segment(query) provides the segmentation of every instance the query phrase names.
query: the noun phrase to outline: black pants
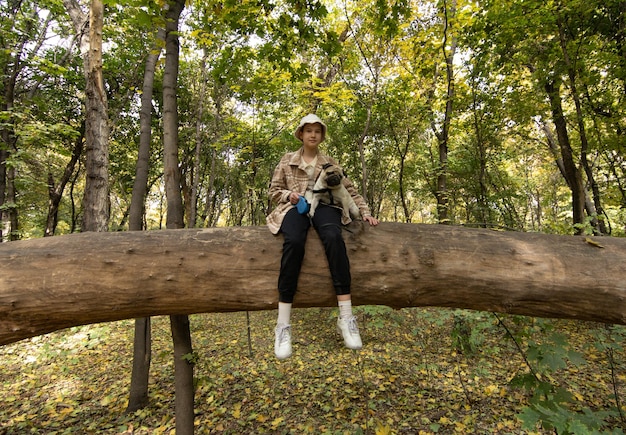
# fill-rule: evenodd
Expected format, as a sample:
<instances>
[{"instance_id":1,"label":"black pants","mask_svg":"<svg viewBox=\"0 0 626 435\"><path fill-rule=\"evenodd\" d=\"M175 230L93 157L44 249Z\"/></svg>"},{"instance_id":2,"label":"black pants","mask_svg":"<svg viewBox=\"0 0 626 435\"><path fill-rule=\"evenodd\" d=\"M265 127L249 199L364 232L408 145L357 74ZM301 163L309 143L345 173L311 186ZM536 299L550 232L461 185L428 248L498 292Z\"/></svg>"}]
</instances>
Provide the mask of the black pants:
<instances>
[{"instance_id":1,"label":"black pants","mask_svg":"<svg viewBox=\"0 0 626 435\"><path fill-rule=\"evenodd\" d=\"M328 262L334 288L337 295L350 294L351 278L349 261L344 241L342 236L341 213L339 209L321 204L316 210L312 223L322 242ZM305 245L308 231L311 225L311 219L306 215L300 215L295 208L287 213L281 225L281 231L284 237L283 250L278 284L279 302L292 303L297 289L298 280L305 251Z\"/></svg>"}]
</instances>

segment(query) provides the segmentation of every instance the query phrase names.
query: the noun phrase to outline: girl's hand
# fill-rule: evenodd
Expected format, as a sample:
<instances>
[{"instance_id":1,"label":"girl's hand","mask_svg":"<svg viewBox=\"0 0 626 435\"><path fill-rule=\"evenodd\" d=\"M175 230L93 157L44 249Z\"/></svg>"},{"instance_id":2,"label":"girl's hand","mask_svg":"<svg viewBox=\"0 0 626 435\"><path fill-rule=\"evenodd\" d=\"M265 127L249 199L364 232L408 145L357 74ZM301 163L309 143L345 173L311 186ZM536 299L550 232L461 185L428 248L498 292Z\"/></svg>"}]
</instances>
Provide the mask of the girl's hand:
<instances>
[{"instance_id":1,"label":"girl's hand","mask_svg":"<svg viewBox=\"0 0 626 435\"><path fill-rule=\"evenodd\" d=\"M289 200L291 204L295 205L298 203L300 195L297 192L293 191L292 191L289 196Z\"/></svg>"},{"instance_id":2,"label":"girl's hand","mask_svg":"<svg viewBox=\"0 0 626 435\"><path fill-rule=\"evenodd\" d=\"M378 225L379 221L379 220L372 216L367 216L363 217L363 220L367 222L372 226L374 226Z\"/></svg>"}]
</instances>

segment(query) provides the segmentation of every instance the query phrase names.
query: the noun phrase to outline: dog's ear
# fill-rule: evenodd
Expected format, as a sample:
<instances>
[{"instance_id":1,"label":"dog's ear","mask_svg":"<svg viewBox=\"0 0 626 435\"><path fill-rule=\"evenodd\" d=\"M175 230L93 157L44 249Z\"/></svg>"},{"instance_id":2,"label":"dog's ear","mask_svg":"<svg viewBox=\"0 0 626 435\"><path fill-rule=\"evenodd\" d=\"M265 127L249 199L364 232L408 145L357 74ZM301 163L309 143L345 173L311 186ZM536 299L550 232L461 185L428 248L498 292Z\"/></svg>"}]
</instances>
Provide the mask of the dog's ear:
<instances>
[{"instance_id":1,"label":"dog's ear","mask_svg":"<svg viewBox=\"0 0 626 435\"><path fill-rule=\"evenodd\" d=\"M347 178L347 172L346 174L345 170L342 169L342 171L344 178Z\"/></svg>"}]
</instances>

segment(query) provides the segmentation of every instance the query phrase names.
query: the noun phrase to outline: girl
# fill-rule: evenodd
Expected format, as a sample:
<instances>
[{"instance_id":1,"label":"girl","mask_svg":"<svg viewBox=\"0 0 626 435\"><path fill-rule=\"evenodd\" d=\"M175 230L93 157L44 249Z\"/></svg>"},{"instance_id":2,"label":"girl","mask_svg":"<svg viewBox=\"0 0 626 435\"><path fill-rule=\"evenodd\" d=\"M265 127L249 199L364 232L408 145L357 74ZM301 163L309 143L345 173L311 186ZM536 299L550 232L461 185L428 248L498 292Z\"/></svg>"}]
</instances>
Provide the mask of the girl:
<instances>
[{"instance_id":1,"label":"girl","mask_svg":"<svg viewBox=\"0 0 626 435\"><path fill-rule=\"evenodd\" d=\"M360 349L362 344L355 316L352 313L350 289L351 282L350 267L345 245L342 236L342 226L350 222L350 217L342 217L341 209L320 203L312 219L305 213L309 210L296 207L303 197L310 203L314 184L325 163L336 164L334 160L318 151L319 145L326 138L327 127L318 116L311 114L303 117L293 135L303 144L299 150L285 154L275 169L269 190L269 197L277 205L267 218L268 227L273 234L282 233L284 237L283 250L278 285L279 299L277 324L275 330L275 353L278 360L287 358L292 355L290 315L305 250L305 245L308 229L312 224L322 241L328 262L340 312L336 327L343 337L346 347L352 349ZM380 222L371 215L368 205L346 177L342 180L357 205L363 220L374 226Z\"/></svg>"}]
</instances>

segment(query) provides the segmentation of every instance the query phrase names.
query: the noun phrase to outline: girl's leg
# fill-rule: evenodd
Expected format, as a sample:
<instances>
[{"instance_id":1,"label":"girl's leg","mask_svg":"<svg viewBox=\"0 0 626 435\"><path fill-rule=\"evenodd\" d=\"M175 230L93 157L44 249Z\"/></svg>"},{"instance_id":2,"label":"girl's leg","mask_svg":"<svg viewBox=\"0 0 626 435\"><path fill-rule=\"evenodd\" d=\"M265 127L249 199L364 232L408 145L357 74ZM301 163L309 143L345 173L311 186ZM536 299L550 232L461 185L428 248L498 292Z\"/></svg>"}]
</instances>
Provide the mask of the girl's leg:
<instances>
[{"instance_id":1,"label":"girl's leg","mask_svg":"<svg viewBox=\"0 0 626 435\"><path fill-rule=\"evenodd\" d=\"M337 208L324 205L320 205L316 210L313 220L313 224L323 244L328 262L334 288L337 295L348 295L348 300L351 290L351 280L350 265L344 241L342 235L341 211Z\"/></svg>"},{"instance_id":2,"label":"girl's leg","mask_svg":"<svg viewBox=\"0 0 626 435\"><path fill-rule=\"evenodd\" d=\"M308 216L299 214L295 208L289 211L285 217L281 226L281 232L284 238L280 270L278 282L279 301L291 304L295 295L302 263L305 253L305 245L310 222Z\"/></svg>"},{"instance_id":3,"label":"girl's leg","mask_svg":"<svg viewBox=\"0 0 626 435\"><path fill-rule=\"evenodd\" d=\"M336 327L343 337L346 347L353 349L360 349L362 344L356 318L352 313L351 294L351 281L350 266L344 241L342 236L341 213L338 209L322 205L317 208L313 220L313 224L321 239L325 250L338 302L340 313Z\"/></svg>"},{"instance_id":4,"label":"girl's leg","mask_svg":"<svg viewBox=\"0 0 626 435\"><path fill-rule=\"evenodd\" d=\"M275 330L275 354L277 358L282 359L288 358L292 354L290 316L293 300L297 289L297 285L305 250L306 237L310 223L309 218L298 213L296 209L292 209L286 215L281 226L281 231L284 237L281 265L278 282L279 298L277 324Z\"/></svg>"}]
</instances>

